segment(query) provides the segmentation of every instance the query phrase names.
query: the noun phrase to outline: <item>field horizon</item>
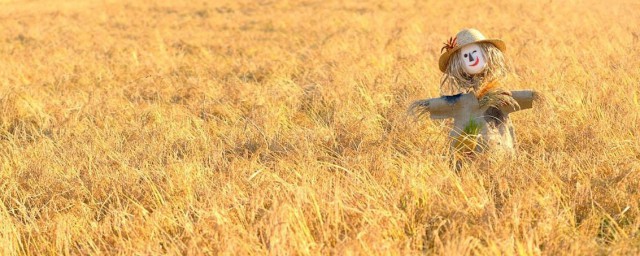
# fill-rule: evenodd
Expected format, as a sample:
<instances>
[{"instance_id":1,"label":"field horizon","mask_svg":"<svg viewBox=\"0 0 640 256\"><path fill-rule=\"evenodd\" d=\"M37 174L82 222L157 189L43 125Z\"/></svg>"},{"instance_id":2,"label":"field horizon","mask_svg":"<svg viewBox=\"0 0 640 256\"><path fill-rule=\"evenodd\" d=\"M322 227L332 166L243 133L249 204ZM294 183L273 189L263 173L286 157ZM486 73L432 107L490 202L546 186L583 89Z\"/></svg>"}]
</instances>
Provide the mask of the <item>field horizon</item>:
<instances>
[{"instance_id":1,"label":"field horizon","mask_svg":"<svg viewBox=\"0 0 640 256\"><path fill-rule=\"evenodd\" d=\"M0 0L0 255L83 254L294 255L429 255L640 255L640 14L640 4L633 1L455 1L254 1ZM452 172L447 153L450 122L409 117L406 109L415 100L439 96L438 58L442 44L461 29L472 27L506 42L511 73L504 86L510 90L533 89L545 99L511 116L518 137L517 154L513 159L488 156Z\"/></svg>"}]
</instances>

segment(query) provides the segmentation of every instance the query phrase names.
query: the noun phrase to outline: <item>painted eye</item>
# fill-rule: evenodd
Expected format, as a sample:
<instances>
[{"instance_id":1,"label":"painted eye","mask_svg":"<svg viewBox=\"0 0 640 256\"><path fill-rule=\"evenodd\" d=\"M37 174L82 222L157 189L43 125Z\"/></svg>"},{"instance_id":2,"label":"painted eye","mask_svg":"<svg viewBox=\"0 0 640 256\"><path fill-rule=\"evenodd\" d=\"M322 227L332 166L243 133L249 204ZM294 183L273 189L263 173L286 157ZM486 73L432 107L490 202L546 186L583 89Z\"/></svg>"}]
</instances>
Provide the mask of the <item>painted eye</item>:
<instances>
[{"instance_id":1,"label":"painted eye","mask_svg":"<svg viewBox=\"0 0 640 256\"><path fill-rule=\"evenodd\" d=\"M468 54L465 53L464 56L465 58L468 57Z\"/></svg>"},{"instance_id":2,"label":"painted eye","mask_svg":"<svg viewBox=\"0 0 640 256\"><path fill-rule=\"evenodd\" d=\"M477 51L478 50L474 50L473 53L476 53Z\"/></svg>"}]
</instances>

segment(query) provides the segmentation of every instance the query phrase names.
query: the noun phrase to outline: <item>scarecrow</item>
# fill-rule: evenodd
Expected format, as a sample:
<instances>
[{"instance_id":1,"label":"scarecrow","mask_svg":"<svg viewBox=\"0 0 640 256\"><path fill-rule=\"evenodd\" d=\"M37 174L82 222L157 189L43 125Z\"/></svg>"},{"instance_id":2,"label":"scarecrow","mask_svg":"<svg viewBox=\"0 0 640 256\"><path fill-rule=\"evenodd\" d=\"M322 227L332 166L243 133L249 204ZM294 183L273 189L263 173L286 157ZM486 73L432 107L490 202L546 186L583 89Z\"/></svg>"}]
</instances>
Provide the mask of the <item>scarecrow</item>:
<instances>
[{"instance_id":1,"label":"scarecrow","mask_svg":"<svg viewBox=\"0 0 640 256\"><path fill-rule=\"evenodd\" d=\"M439 67L443 74L440 85L441 93L445 95L438 98L427 99L415 101L409 108L410 113L420 116L429 114L432 119L444 119L453 118L453 128L450 134L452 151L456 160L456 166L460 167L459 159L472 157L478 153L489 151L500 151L514 154L515 135L509 114L519 110L532 108L533 99L538 95L532 90L508 91L502 87L502 83L508 72L503 54L506 49L505 43L498 39L488 39L476 29L464 29L448 41L442 49L439 61Z\"/></svg>"}]
</instances>

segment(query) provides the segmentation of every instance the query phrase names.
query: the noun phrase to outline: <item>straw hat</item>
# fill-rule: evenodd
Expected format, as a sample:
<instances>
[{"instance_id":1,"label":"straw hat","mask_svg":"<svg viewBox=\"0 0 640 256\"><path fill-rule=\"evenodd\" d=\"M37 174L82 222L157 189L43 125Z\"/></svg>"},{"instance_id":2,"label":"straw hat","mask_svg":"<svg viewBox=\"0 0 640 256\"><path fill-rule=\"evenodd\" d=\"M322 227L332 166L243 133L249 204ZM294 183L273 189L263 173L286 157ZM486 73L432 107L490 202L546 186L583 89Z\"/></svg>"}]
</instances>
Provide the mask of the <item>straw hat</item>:
<instances>
[{"instance_id":1,"label":"straw hat","mask_svg":"<svg viewBox=\"0 0 640 256\"><path fill-rule=\"evenodd\" d=\"M504 52L506 49L506 45L502 40L498 39L487 39L482 33L475 29L470 28L468 29L463 29L462 31L458 32L455 38L451 38L445 45L442 50L446 49L446 52L442 53L439 59L439 67L442 72L446 72L448 62L452 54L458 50L466 45L473 43L488 42L493 44L499 49Z\"/></svg>"}]
</instances>

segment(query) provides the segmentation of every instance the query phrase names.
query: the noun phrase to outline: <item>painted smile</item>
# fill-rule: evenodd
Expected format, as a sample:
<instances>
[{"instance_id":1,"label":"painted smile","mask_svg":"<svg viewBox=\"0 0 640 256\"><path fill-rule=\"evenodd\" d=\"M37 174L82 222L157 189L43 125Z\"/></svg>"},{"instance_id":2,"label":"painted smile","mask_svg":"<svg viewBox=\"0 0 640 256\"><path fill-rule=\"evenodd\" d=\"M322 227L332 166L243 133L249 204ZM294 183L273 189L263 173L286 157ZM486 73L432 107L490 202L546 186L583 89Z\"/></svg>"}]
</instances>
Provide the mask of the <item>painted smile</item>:
<instances>
[{"instance_id":1,"label":"painted smile","mask_svg":"<svg viewBox=\"0 0 640 256\"><path fill-rule=\"evenodd\" d=\"M471 64L470 66L474 67L474 66L478 65L479 61L479 59L477 56L475 63Z\"/></svg>"}]
</instances>

